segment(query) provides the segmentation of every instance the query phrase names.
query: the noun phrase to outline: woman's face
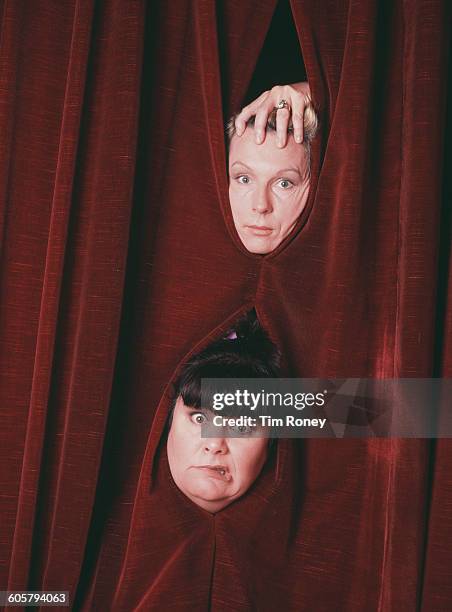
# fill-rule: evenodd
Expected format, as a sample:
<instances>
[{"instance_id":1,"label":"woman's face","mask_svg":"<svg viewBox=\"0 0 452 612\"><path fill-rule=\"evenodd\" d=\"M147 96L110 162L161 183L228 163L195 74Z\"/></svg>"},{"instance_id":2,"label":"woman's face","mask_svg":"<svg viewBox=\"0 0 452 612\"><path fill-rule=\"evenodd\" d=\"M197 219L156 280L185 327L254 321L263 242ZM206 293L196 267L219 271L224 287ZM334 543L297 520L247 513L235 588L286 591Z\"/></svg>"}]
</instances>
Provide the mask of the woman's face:
<instances>
[{"instance_id":1,"label":"woman's face","mask_svg":"<svg viewBox=\"0 0 452 612\"><path fill-rule=\"evenodd\" d=\"M309 191L309 179L306 150L303 146L295 142L293 136L289 137L286 147L280 149L276 145L276 133L272 131L267 132L265 140L262 144L255 144L253 128L248 127L242 136L234 135L230 143L229 158L229 197L234 223L239 236L246 249L252 253L265 254L270 253L290 234L306 204Z\"/></svg>"},{"instance_id":2,"label":"woman's face","mask_svg":"<svg viewBox=\"0 0 452 612\"><path fill-rule=\"evenodd\" d=\"M167 453L170 470L175 483L186 496L199 506L213 513L217 512L244 494L258 477L267 458L268 439L260 437L222 438L201 438L201 425L212 415L207 411L186 406L180 396L176 402L170 431L167 442Z\"/></svg>"}]
</instances>

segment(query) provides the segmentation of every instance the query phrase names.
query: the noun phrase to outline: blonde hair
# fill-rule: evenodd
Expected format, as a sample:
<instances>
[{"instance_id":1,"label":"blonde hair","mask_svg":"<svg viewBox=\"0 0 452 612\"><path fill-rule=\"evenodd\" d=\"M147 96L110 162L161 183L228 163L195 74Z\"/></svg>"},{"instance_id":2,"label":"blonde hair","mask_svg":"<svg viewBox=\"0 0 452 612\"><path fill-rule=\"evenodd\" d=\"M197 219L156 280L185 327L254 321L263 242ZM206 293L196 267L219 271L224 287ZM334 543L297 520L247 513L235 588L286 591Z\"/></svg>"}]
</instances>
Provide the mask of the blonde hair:
<instances>
[{"instance_id":1,"label":"blonde hair","mask_svg":"<svg viewBox=\"0 0 452 612\"><path fill-rule=\"evenodd\" d=\"M306 105L304 112L303 125L303 145L305 149L307 160L308 173L310 171L311 143L318 131L319 123L317 114L311 102ZM227 138L227 145L231 142L233 136L236 134L235 121L239 113L237 113L228 120L225 131ZM266 130L269 131L276 131L276 117L277 109L275 108L270 114L267 121ZM247 127L254 127L255 116L252 116L247 122ZM288 125L287 132L292 134L294 130L292 121L290 120Z\"/></svg>"}]
</instances>

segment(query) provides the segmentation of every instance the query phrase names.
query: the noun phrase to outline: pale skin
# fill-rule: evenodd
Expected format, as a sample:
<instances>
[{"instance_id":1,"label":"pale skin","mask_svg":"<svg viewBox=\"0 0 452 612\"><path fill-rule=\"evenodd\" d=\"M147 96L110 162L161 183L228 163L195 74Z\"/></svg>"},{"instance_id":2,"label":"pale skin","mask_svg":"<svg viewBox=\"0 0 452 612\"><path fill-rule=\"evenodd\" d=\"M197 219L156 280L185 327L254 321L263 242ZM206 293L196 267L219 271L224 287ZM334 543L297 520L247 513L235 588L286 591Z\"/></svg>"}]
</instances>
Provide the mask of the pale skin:
<instances>
[{"instance_id":1,"label":"pale skin","mask_svg":"<svg viewBox=\"0 0 452 612\"><path fill-rule=\"evenodd\" d=\"M246 122L255 115L254 137L256 144L264 143L266 136L266 128L268 117L281 100L286 100L290 108L278 109L276 117L276 145L281 148L285 147L288 140L287 128L291 117L294 130L293 137L296 143L302 144L303 140L303 126L304 110L311 100L310 88L307 82L294 83L296 84L276 86L270 90L264 92L255 100L242 109L235 121L236 134L240 137L247 131Z\"/></svg>"},{"instance_id":2,"label":"pale skin","mask_svg":"<svg viewBox=\"0 0 452 612\"><path fill-rule=\"evenodd\" d=\"M290 136L285 147L279 148L275 147L276 133L268 130L264 143L256 144L254 130L248 127L241 137L234 135L230 143L229 156L229 197L234 224L241 241L249 252L263 255L272 252L292 231L307 202L310 183L307 162L306 151Z\"/></svg>"},{"instance_id":3,"label":"pale skin","mask_svg":"<svg viewBox=\"0 0 452 612\"><path fill-rule=\"evenodd\" d=\"M233 438L227 437L201 438L201 427L211 413L203 410L186 406L179 396L174 409L172 422L167 441L167 456L172 477L179 490L195 504L211 513L218 512L245 494L258 477L267 458L268 440L263 437L247 437Z\"/></svg>"}]
</instances>

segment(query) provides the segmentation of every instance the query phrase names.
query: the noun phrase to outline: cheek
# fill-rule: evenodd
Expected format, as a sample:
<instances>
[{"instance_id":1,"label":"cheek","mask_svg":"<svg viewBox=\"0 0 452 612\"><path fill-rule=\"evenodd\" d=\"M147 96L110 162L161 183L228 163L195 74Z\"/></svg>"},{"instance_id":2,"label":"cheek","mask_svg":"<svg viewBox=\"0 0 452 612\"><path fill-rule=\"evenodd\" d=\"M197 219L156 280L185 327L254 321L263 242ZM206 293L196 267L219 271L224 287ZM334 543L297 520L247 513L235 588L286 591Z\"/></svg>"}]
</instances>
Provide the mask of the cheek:
<instances>
[{"instance_id":1,"label":"cheek","mask_svg":"<svg viewBox=\"0 0 452 612\"><path fill-rule=\"evenodd\" d=\"M181 471L187 466L187 463L195 451L191 434L183 427L175 427L173 426L170 431L168 436L167 449L168 458L174 470Z\"/></svg>"},{"instance_id":2,"label":"cheek","mask_svg":"<svg viewBox=\"0 0 452 612\"><path fill-rule=\"evenodd\" d=\"M240 199L233 189L229 189L229 199L231 210L234 216L239 216L242 208Z\"/></svg>"},{"instance_id":3,"label":"cheek","mask_svg":"<svg viewBox=\"0 0 452 612\"><path fill-rule=\"evenodd\" d=\"M295 194L284 201L281 201L278 208L278 217L281 227L285 229L291 228L299 218L305 207L307 193L301 195Z\"/></svg>"},{"instance_id":4,"label":"cheek","mask_svg":"<svg viewBox=\"0 0 452 612\"><path fill-rule=\"evenodd\" d=\"M242 486L250 486L255 481L259 474L267 457L267 440L262 438L254 447L250 448L242 447L236 454L236 462L238 477Z\"/></svg>"},{"instance_id":5,"label":"cheek","mask_svg":"<svg viewBox=\"0 0 452 612\"><path fill-rule=\"evenodd\" d=\"M170 468L172 472L177 472L180 460L179 456L178 447L175 443L175 439L173 429L169 433L167 443L167 455Z\"/></svg>"},{"instance_id":6,"label":"cheek","mask_svg":"<svg viewBox=\"0 0 452 612\"><path fill-rule=\"evenodd\" d=\"M229 202L232 210L238 214L242 211L248 206L252 203L253 191L253 187L250 185L244 185L230 184L228 193L229 197Z\"/></svg>"}]
</instances>

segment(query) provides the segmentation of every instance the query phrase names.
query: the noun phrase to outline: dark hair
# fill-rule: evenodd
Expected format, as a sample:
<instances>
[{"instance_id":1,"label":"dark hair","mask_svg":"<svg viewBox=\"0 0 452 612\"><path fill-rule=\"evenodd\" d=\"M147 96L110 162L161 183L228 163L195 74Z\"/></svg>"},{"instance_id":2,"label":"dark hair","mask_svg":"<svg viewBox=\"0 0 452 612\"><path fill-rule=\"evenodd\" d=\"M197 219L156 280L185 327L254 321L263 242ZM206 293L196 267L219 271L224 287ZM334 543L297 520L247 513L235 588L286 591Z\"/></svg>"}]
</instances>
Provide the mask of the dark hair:
<instances>
[{"instance_id":1,"label":"dark hair","mask_svg":"<svg viewBox=\"0 0 452 612\"><path fill-rule=\"evenodd\" d=\"M258 320L253 310L241 318L227 334L226 336L210 344L198 353L192 356L183 366L174 384L173 405L180 395L185 405L196 408L201 408L201 379L208 379L261 378L274 378L279 376L280 370L280 354L275 344L271 341ZM217 385L215 389L207 390L208 395L221 391Z\"/></svg>"}]
</instances>

